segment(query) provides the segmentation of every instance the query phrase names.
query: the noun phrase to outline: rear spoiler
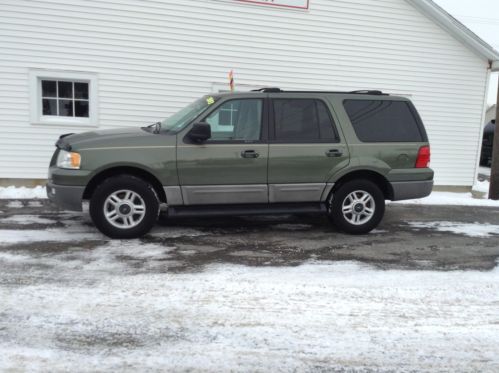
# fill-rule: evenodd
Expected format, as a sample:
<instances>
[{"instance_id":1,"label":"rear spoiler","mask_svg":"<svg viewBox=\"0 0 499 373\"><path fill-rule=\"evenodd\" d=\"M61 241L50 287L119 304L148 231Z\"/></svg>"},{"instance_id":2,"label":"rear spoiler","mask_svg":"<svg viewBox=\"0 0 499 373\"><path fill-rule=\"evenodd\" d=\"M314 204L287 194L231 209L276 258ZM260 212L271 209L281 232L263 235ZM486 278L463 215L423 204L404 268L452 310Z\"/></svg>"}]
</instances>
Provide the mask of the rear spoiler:
<instances>
[{"instance_id":1,"label":"rear spoiler","mask_svg":"<svg viewBox=\"0 0 499 373\"><path fill-rule=\"evenodd\" d=\"M65 134L61 135L55 144L56 147L62 150L71 151L71 145L64 139L67 137L74 134L75 133L67 133L69 134Z\"/></svg>"}]
</instances>

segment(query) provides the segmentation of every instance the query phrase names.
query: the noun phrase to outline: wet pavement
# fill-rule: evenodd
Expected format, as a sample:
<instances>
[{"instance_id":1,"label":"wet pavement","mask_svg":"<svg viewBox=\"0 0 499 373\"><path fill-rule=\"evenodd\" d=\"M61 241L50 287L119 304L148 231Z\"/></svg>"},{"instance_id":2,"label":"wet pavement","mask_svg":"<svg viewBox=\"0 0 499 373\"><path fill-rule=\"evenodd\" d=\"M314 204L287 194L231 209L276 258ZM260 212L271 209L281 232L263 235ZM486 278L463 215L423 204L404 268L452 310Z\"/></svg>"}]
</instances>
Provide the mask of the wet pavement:
<instances>
[{"instance_id":1,"label":"wet pavement","mask_svg":"<svg viewBox=\"0 0 499 373\"><path fill-rule=\"evenodd\" d=\"M427 206L389 205L384 219L378 228L368 235L358 236L347 235L337 231L327 218L319 215L291 215L170 219L163 216L150 234L138 240L113 241L102 235L94 228L87 214L60 211L46 201L5 201L0 201L0 252L25 254L34 257L56 255L84 255L93 249L112 242L125 242L129 245L154 245L168 247L169 253L168 260L154 264L154 271L165 272L201 271L203 266L215 263L241 264L251 266L295 266L311 260L328 261L357 261L369 264L381 269L436 270L490 270L495 267L499 253L499 209L463 206ZM141 260L122 254L115 259L127 264L131 272L151 271L151 264L147 259Z\"/></svg>"}]
</instances>

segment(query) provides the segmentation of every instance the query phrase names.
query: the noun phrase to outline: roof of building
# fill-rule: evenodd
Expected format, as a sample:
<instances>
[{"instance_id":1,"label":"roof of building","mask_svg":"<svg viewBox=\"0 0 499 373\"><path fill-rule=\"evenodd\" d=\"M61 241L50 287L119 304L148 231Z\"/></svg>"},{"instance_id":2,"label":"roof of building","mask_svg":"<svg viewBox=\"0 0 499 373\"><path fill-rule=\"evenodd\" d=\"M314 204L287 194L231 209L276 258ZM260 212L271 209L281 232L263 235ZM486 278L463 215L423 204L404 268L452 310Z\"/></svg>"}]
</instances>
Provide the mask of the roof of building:
<instances>
[{"instance_id":1,"label":"roof of building","mask_svg":"<svg viewBox=\"0 0 499 373\"><path fill-rule=\"evenodd\" d=\"M408 2L439 25L457 39L481 56L489 61L493 71L499 71L499 52L492 47L463 24L438 5L433 0L405 0Z\"/></svg>"}]
</instances>

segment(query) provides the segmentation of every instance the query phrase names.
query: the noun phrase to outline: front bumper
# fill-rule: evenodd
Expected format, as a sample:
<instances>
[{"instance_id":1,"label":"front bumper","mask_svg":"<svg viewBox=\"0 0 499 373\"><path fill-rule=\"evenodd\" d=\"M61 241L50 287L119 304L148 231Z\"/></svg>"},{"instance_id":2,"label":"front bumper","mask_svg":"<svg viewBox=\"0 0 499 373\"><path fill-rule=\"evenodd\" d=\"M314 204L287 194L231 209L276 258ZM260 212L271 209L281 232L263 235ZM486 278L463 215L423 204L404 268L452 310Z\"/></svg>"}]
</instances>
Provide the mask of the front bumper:
<instances>
[{"instance_id":1,"label":"front bumper","mask_svg":"<svg viewBox=\"0 0 499 373\"><path fill-rule=\"evenodd\" d=\"M390 183L393 191L393 201L407 200L412 199L417 199L426 197L430 195L432 191L433 187L433 180L428 180L424 181L418 181L394 182Z\"/></svg>"},{"instance_id":2,"label":"front bumper","mask_svg":"<svg viewBox=\"0 0 499 373\"><path fill-rule=\"evenodd\" d=\"M82 211L82 199L85 188L84 186L72 186L60 185L54 184L49 182L46 187L48 197L50 201L62 208L67 210L74 211Z\"/></svg>"}]
</instances>

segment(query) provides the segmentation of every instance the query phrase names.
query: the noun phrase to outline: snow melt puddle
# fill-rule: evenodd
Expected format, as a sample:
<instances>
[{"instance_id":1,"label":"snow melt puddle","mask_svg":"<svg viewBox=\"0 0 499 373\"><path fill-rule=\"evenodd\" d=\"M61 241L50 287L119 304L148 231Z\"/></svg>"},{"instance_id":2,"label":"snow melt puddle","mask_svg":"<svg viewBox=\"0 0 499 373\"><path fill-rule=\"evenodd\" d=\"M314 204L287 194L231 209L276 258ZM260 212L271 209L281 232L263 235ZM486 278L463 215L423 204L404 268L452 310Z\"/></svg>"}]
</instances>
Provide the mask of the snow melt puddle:
<instances>
[{"instance_id":1,"label":"snow melt puddle","mask_svg":"<svg viewBox=\"0 0 499 373\"><path fill-rule=\"evenodd\" d=\"M450 232L455 234L464 235L471 237L489 237L499 235L499 225L486 224L476 223L471 223L451 222L441 221L439 222L408 222L408 225L414 228L431 229L442 232Z\"/></svg>"}]
</instances>

